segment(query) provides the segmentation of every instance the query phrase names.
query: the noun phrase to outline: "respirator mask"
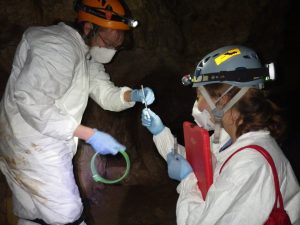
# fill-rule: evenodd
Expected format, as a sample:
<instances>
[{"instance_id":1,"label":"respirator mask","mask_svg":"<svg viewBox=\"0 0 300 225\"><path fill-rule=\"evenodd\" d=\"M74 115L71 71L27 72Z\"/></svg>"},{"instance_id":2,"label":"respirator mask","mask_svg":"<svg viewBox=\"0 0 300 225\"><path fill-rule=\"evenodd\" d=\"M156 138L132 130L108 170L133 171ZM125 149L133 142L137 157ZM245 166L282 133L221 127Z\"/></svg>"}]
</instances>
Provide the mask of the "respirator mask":
<instances>
[{"instance_id":1,"label":"respirator mask","mask_svg":"<svg viewBox=\"0 0 300 225\"><path fill-rule=\"evenodd\" d=\"M104 64L109 63L115 55L116 51L115 49L104 48L102 47L94 46L90 48L89 52L92 58L93 59L98 62Z\"/></svg>"},{"instance_id":2,"label":"respirator mask","mask_svg":"<svg viewBox=\"0 0 300 225\"><path fill-rule=\"evenodd\" d=\"M194 120L198 126L203 128L209 131L211 131L215 129L215 125L211 120L211 116L209 112L205 109L206 110L200 111L198 108L198 103L196 100L193 106L192 115L194 119Z\"/></svg>"}]
</instances>

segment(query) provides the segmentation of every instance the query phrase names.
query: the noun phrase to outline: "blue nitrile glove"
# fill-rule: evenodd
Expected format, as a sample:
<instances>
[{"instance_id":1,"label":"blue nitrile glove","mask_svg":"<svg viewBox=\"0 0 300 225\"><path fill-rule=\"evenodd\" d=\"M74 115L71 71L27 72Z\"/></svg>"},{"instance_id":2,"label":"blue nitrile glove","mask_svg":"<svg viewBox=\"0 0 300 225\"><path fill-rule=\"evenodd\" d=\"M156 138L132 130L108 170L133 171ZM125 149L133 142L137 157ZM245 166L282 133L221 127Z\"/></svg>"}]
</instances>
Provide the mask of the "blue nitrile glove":
<instances>
[{"instance_id":1,"label":"blue nitrile glove","mask_svg":"<svg viewBox=\"0 0 300 225\"><path fill-rule=\"evenodd\" d=\"M153 111L148 108L144 108L142 111L141 119L142 123L142 125L146 127L153 135L156 135L160 133L164 128L165 127L161 120L159 116L154 113Z\"/></svg>"},{"instance_id":2,"label":"blue nitrile glove","mask_svg":"<svg viewBox=\"0 0 300 225\"><path fill-rule=\"evenodd\" d=\"M142 90L143 89L133 89L131 93L131 100L136 102L140 102L144 103L144 96ZM154 93L153 92L151 88L147 87L143 88L144 91L146 104L149 105L153 103L155 99Z\"/></svg>"},{"instance_id":3,"label":"blue nitrile glove","mask_svg":"<svg viewBox=\"0 0 300 225\"><path fill-rule=\"evenodd\" d=\"M112 136L106 133L99 131L96 129L94 129L95 133L87 140L86 139L86 143L90 144L97 153L104 155L108 154L112 154L114 155L121 151L125 151L126 149L126 147L117 142Z\"/></svg>"},{"instance_id":4,"label":"blue nitrile glove","mask_svg":"<svg viewBox=\"0 0 300 225\"><path fill-rule=\"evenodd\" d=\"M178 181L180 181L193 171L192 168L188 162L182 155L171 152L167 154L168 173L169 177Z\"/></svg>"}]
</instances>

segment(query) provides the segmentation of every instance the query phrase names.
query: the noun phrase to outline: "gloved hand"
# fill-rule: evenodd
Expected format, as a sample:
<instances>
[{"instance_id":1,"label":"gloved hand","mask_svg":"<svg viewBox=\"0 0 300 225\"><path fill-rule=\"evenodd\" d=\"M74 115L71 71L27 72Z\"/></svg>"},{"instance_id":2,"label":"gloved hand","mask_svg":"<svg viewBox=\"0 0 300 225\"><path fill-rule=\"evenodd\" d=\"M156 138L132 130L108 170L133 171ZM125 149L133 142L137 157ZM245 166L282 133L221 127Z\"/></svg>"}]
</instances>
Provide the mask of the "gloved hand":
<instances>
[{"instance_id":1,"label":"gloved hand","mask_svg":"<svg viewBox=\"0 0 300 225\"><path fill-rule=\"evenodd\" d=\"M131 100L136 102L140 102L144 103L144 96L142 90L143 89L133 89L131 93ZM155 99L155 97L153 91L148 87L143 88L144 91L146 104L149 105L153 103Z\"/></svg>"},{"instance_id":2,"label":"gloved hand","mask_svg":"<svg viewBox=\"0 0 300 225\"><path fill-rule=\"evenodd\" d=\"M155 114L152 110L145 108L142 111L141 119L142 123L142 125L146 127L153 135L156 135L160 133L164 128L165 127L161 120L159 116Z\"/></svg>"},{"instance_id":3,"label":"gloved hand","mask_svg":"<svg viewBox=\"0 0 300 225\"><path fill-rule=\"evenodd\" d=\"M174 152L170 152L167 156L168 172L169 177L176 180L180 181L193 171L192 168L188 162L182 155L173 153Z\"/></svg>"},{"instance_id":4,"label":"gloved hand","mask_svg":"<svg viewBox=\"0 0 300 225\"><path fill-rule=\"evenodd\" d=\"M112 136L106 133L99 131L96 129L94 129L95 133L87 140L86 139L86 143L90 144L97 153L104 155L108 154L112 154L114 155L121 151L125 151L126 149L126 147L117 142Z\"/></svg>"}]
</instances>

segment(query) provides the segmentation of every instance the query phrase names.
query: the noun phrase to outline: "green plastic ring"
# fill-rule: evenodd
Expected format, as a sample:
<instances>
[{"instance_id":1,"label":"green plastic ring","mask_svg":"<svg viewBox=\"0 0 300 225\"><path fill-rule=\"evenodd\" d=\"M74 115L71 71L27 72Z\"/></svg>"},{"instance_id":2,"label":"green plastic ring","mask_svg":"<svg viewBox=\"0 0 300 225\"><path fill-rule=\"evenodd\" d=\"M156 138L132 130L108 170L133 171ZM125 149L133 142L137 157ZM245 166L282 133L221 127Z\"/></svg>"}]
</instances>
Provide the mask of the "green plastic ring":
<instances>
[{"instance_id":1,"label":"green plastic ring","mask_svg":"<svg viewBox=\"0 0 300 225\"><path fill-rule=\"evenodd\" d=\"M101 182L107 184L112 184L117 183L124 179L128 174L130 169L130 161L128 155L125 151L120 151L120 152L125 159L126 163L126 169L124 173L120 178L113 180L109 180L104 178L99 175L95 166L95 160L98 154L99 153L95 153L92 157L90 167L91 165L91 171L93 176L94 181L99 182Z\"/></svg>"}]
</instances>

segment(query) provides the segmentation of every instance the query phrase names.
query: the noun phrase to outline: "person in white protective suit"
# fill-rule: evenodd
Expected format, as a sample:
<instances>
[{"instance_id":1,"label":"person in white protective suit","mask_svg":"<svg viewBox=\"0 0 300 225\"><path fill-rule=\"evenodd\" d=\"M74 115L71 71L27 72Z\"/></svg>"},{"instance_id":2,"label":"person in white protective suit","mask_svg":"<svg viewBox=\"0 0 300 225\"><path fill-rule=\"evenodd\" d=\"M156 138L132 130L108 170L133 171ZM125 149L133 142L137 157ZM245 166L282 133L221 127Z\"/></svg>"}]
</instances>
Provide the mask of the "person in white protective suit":
<instances>
[{"instance_id":1,"label":"person in white protective suit","mask_svg":"<svg viewBox=\"0 0 300 225\"><path fill-rule=\"evenodd\" d=\"M120 151L124 151L125 147L108 134L81 124L82 118L89 96L104 109L112 111L120 111L134 106L135 102L146 102L150 105L155 99L153 91L147 86L143 90L126 87L117 87L110 81L110 77L105 71L103 64L110 62L118 48L122 45L124 38L124 32L137 25L137 21L127 17L125 5L117 0L98 1L94 0L85 0L77 2L78 20L74 28L62 22L48 27L32 27L26 30L16 50L11 73L0 105L0 167L13 194L14 213L19 219L18 225L41 224L86 224L82 216L83 206L77 185L74 178L72 160L76 152L78 139L82 139L92 146L95 152L102 154L116 154Z\"/></svg>"},{"instance_id":2,"label":"person in white protective suit","mask_svg":"<svg viewBox=\"0 0 300 225\"><path fill-rule=\"evenodd\" d=\"M205 56L198 64L193 75L183 76L182 83L192 83L197 89L198 99L193 111L193 115L197 124L207 129L213 129L214 133L211 139L211 151L214 158L214 172L213 183L208 191L204 201L197 184L197 179L185 157L184 148L177 155L172 152L174 139L169 128L165 127L159 116L149 109L144 109L141 116L142 124L154 135L153 139L160 154L168 162L168 173L170 178L181 181L176 190L179 194L176 211L178 225L216 224L221 225L262 225L268 218L275 203L275 189L272 171L268 162L260 153L253 149L247 148L237 154L229 160L220 174L220 169L226 159L234 152L240 148L252 144L258 145L264 148L269 152L275 163L279 178L280 190L283 197L284 207L288 214L292 224L300 225L300 190L298 181L290 164L276 141L282 134L284 126L279 113L279 108L266 97L261 89L265 79L274 79L274 68L272 63L265 66L262 65L257 55L252 49L238 45L236 46L226 46L218 49Z\"/></svg>"}]
</instances>

